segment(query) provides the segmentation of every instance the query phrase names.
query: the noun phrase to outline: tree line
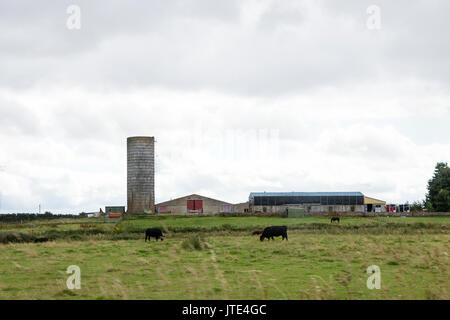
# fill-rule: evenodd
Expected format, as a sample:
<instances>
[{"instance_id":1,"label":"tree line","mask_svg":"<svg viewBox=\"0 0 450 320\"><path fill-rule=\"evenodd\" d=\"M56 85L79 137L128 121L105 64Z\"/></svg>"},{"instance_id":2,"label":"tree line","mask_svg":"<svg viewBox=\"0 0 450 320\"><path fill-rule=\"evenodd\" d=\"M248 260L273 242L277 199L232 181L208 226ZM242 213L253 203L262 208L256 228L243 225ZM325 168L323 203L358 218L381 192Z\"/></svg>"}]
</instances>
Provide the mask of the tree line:
<instances>
[{"instance_id":1,"label":"tree line","mask_svg":"<svg viewBox=\"0 0 450 320\"><path fill-rule=\"evenodd\" d=\"M432 178L428 182L427 189L428 191L425 198L422 202L416 200L411 206L411 211L421 211L425 209L428 211L443 212L450 212L450 169L447 163L442 162L438 162L434 170L434 174Z\"/></svg>"},{"instance_id":2,"label":"tree line","mask_svg":"<svg viewBox=\"0 0 450 320\"><path fill-rule=\"evenodd\" d=\"M27 222L35 220L52 220L64 218L82 218L88 216L84 212L77 215L69 214L54 214L50 212L45 212L44 214L28 213L1 214L0 215L0 222L6 222L4 223L13 222Z\"/></svg>"}]
</instances>

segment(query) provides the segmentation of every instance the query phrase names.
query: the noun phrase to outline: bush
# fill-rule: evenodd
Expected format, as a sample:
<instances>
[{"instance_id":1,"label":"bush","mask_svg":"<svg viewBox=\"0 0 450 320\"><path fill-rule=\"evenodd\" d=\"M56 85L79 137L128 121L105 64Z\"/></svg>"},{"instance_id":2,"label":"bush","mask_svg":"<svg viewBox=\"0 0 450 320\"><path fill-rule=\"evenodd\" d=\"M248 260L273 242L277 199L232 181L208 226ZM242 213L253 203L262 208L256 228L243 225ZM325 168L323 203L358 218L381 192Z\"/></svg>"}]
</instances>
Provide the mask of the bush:
<instances>
[{"instance_id":1,"label":"bush","mask_svg":"<svg viewBox=\"0 0 450 320\"><path fill-rule=\"evenodd\" d=\"M422 203L418 201L414 201L411 205L410 207L410 211L413 212L418 212L423 211L424 208L423 207Z\"/></svg>"},{"instance_id":2,"label":"bush","mask_svg":"<svg viewBox=\"0 0 450 320\"><path fill-rule=\"evenodd\" d=\"M255 213L249 212L241 213L243 212L223 212L218 214L218 216L223 217L250 217L254 216L261 217L285 217L287 213L283 212L278 213L266 212L259 212Z\"/></svg>"},{"instance_id":3,"label":"bush","mask_svg":"<svg viewBox=\"0 0 450 320\"><path fill-rule=\"evenodd\" d=\"M16 232L1 232L0 235L0 243L6 244L8 243L27 242L32 242L34 238L30 235L22 233Z\"/></svg>"},{"instance_id":4,"label":"bush","mask_svg":"<svg viewBox=\"0 0 450 320\"><path fill-rule=\"evenodd\" d=\"M83 229L96 228L97 228L97 225L95 224L82 223L81 225L80 223L80 227Z\"/></svg>"},{"instance_id":5,"label":"bush","mask_svg":"<svg viewBox=\"0 0 450 320\"><path fill-rule=\"evenodd\" d=\"M183 240L182 244L182 248L189 250L202 250L206 247L204 241L201 237L197 236L192 236Z\"/></svg>"}]
</instances>

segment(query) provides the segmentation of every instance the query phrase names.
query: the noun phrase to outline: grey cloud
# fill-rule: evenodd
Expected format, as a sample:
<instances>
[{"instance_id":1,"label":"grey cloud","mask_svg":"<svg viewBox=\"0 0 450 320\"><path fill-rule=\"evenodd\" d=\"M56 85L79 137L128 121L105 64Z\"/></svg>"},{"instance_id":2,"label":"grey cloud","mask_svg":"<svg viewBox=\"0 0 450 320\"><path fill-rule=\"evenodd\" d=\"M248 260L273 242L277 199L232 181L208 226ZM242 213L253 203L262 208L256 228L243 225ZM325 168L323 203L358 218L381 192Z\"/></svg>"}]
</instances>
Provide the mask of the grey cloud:
<instances>
[{"instance_id":1,"label":"grey cloud","mask_svg":"<svg viewBox=\"0 0 450 320\"><path fill-rule=\"evenodd\" d=\"M319 7L303 1L271 2L252 27L246 26L242 12L244 3L233 1L180 1L162 2L82 1L78 3L82 9L82 28L78 31L68 31L65 27L67 1L56 4L49 2L13 2L3 1L0 10L2 14L1 69L0 84L11 87L28 87L38 83L61 83L90 87L129 88L156 86L187 90L209 89L247 95L279 95L298 92L321 86L338 86L354 82L368 82L388 76L399 77L426 77L432 81L443 81L448 83L450 72L448 59L450 44L445 32L450 24L444 13L448 3L441 1L440 5L412 4L407 1L395 2L381 1L382 15L382 31L370 31L365 27L367 2L336 3L332 1L321 2Z\"/></svg>"},{"instance_id":2,"label":"grey cloud","mask_svg":"<svg viewBox=\"0 0 450 320\"><path fill-rule=\"evenodd\" d=\"M33 110L22 105L14 101L11 101L7 99L2 99L0 96L0 134L10 135L13 134L17 134L36 135L38 132L38 119L35 114Z\"/></svg>"}]
</instances>

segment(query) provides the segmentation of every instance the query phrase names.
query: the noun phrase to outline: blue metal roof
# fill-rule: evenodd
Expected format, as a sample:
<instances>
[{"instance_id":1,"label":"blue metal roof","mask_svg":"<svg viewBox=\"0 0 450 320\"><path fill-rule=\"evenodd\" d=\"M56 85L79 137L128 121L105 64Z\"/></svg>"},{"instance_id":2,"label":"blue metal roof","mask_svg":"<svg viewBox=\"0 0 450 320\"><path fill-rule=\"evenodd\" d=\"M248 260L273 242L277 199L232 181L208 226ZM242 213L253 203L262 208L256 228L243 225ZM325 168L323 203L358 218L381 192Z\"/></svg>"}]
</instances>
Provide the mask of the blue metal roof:
<instances>
[{"instance_id":1,"label":"blue metal roof","mask_svg":"<svg viewBox=\"0 0 450 320\"><path fill-rule=\"evenodd\" d=\"M251 192L249 198L256 197L260 197L269 196L273 197L280 196L362 196L364 195L360 192Z\"/></svg>"}]
</instances>

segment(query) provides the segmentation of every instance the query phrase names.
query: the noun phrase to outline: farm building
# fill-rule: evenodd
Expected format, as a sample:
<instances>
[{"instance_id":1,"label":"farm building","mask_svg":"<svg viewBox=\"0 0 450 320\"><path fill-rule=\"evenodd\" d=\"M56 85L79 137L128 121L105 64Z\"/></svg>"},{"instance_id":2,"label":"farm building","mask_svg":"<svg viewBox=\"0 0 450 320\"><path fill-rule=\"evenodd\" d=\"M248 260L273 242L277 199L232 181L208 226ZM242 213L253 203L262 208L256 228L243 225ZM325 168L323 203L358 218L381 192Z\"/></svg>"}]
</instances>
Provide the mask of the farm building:
<instances>
[{"instance_id":1,"label":"farm building","mask_svg":"<svg viewBox=\"0 0 450 320\"><path fill-rule=\"evenodd\" d=\"M386 212L386 202L381 200L364 196L364 202L365 212L378 212L376 213Z\"/></svg>"},{"instance_id":2,"label":"farm building","mask_svg":"<svg viewBox=\"0 0 450 320\"><path fill-rule=\"evenodd\" d=\"M249 203L248 201L246 202L235 204L233 206L233 212L245 213L249 212Z\"/></svg>"},{"instance_id":3,"label":"farm building","mask_svg":"<svg viewBox=\"0 0 450 320\"><path fill-rule=\"evenodd\" d=\"M113 218L117 218L122 216L125 212L125 207L123 206L107 206L106 205L105 210L106 217Z\"/></svg>"},{"instance_id":4,"label":"farm building","mask_svg":"<svg viewBox=\"0 0 450 320\"><path fill-rule=\"evenodd\" d=\"M233 212L233 204L195 194L187 196L156 204L156 208L158 213L167 213L190 214L196 214L200 213L211 214L217 214L223 212Z\"/></svg>"},{"instance_id":5,"label":"farm building","mask_svg":"<svg viewBox=\"0 0 450 320\"><path fill-rule=\"evenodd\" d=\"M288 209L298 210L307 213L323 213L346 212L364 212L364 195L360 192L252 192L249 197L249 205L251 212L256 213L262 212L277 213L287 212Z\"/></svg>"},{"instance_id":6,"label":"farm building","mask_svg":"<svg viewBox=\"0 0 450 320\"><path fill-rule=\"evenodd\" d=\"M125 212L125 207L123 206L107 206L106 205L105 210L106 215L108 215L112 213L115 214L124 214Z\"/></svg>"}]
</instances>

